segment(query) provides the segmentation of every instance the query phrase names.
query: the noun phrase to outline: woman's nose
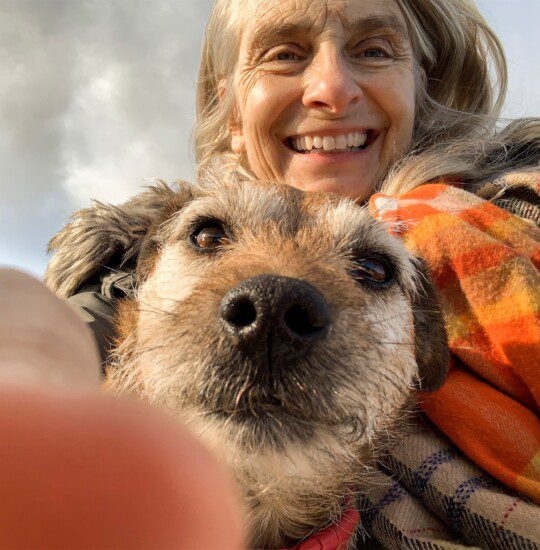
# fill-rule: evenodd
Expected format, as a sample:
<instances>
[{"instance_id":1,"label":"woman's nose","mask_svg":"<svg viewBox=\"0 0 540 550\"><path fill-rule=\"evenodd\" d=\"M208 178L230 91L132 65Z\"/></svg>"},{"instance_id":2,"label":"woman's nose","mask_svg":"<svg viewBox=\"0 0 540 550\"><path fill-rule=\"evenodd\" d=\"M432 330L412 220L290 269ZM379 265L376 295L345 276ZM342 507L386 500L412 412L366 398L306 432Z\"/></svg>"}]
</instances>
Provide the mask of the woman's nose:
<instances>
[{"instance_id":1,"label":"woman's nose","mask_svg":"<svg viewBox=\"0 0 540 550\"><path fill-rule=\"evenodd\" d=\"M363 93L353 74L339 53L331 45L320 50L314 58L309 71L306 75L307 83L303 97L304 106L311 108L322 109L332 114L339 114L344 112L350 105L358 102L362 97Z\"/></svg>"}]
</instances>

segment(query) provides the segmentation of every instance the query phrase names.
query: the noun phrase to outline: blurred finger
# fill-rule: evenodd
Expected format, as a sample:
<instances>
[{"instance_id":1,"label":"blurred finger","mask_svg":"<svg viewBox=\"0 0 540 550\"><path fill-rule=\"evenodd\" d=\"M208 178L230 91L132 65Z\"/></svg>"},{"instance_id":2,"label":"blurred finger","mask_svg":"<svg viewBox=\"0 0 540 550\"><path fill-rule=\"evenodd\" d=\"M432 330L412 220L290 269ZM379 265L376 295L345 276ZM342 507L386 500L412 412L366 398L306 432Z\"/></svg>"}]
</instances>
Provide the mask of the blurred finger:
<instances>
[{"instance_id":1,"label":"blurred finger","mask_svg":"<svg viewBox=\"0 0 540 550\"><path fill-rule=\"evenodd\" d=\"M68 305L57 297L36 279L26 274L10 269L0 269L0 383L7 382L49 386L60 385L79 388L99 389L99 358L93 338L89 330Z\"/></svg>"},{"instance_id":2,"label":"blurred finger","mask_svg":"<svg viewBox=\"0 0 540 550\"><path fill-rule=\"evenodd\" d=\"M201 444L175 420L146 405L86 392L40 392L27 387L0 387L0 439L6 443L0 450L0 548L79 549L238 549L243 547L240 505L232 482Z\"/></svg>"}]
</instances>

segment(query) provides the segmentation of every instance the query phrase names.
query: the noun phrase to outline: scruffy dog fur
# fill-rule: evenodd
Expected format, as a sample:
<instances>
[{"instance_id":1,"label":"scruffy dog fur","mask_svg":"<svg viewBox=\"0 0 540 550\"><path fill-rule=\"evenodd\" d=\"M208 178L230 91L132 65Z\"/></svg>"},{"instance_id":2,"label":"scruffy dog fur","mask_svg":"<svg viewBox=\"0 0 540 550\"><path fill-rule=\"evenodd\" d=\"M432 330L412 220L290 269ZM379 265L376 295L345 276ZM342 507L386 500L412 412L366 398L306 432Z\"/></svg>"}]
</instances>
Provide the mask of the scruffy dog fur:
<instances>
[{"instance_id":1,"label":"scruffy dog fur","mask_svg":"<svg viewBox=\"0 0 540 550\"><path fill-rule=\"evenodd\" d=\"M432 391L441 384L449 368L446 334L434 290L422 265L364 209L347 200L325 194L307 194L290 187L264 183L220 183L211 181L194 186L182 182L173 188L160 183L120 207L101 204L75 214L73 221L54 238L50 246L55 252L46 274L48 285L67 298L103 266L129 266L137 273L133 295L120 300L117 324L119 342L107 370L106 384L117 392L134 394L171 411L187 424L231 467L245 499L250 544L256 547L278 547L294 543L337 520L346 498L366 485L372 463L391 437L395 426L410 405L414 387Z\"/></svg>"}]
</instances>

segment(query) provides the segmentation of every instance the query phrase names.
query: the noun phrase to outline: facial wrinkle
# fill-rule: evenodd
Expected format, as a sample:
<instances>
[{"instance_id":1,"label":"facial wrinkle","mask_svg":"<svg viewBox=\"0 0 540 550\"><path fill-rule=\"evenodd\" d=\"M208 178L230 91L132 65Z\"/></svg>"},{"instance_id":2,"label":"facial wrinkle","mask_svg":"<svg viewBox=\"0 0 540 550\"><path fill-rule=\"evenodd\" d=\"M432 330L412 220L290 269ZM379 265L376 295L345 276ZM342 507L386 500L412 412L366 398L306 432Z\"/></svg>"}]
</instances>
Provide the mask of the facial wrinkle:
<instances>
[{"instance_id":1,"label":"facial wrinkle","mask_svg":"<svg viewBox=\"0 0 540 550\"><path fill-rule=\"evenodd\" d=\"M409 146L414 116L414 81L410 67L412 56L403 28L404 21L394 0L271 0L260 2L253 0L254 9L245 10L244 17L246 23L235 79L239 124L234 145L236 153L244 153L250 166L259 178L276 180L306 190L332 191L352 197L366 196L378 183L392 161ZM375 137L366 151L340 156L303 155L295 150L291 140L300 135L341 129L345 132L354 132L356 128L372 130ZM366 50L378 50L374 54Z\"/></svg>"}]
</instances>

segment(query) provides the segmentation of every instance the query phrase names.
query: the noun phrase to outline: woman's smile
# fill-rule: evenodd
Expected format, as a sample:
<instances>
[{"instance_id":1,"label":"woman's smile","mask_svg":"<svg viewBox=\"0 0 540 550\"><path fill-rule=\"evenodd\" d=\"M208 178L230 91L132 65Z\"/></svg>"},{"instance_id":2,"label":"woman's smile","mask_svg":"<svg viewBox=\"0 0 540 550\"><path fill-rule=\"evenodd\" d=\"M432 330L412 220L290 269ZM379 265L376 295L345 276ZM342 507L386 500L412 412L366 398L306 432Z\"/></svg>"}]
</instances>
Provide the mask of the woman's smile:
<instances>
[{"instance_id":1,"label":"woman's smile","mask_svg":"<svg viewBox=\"0 0 540 550\"><path fill-rule=\"evenodd\" d=\"M368 129L354 129L346 131L339 129L327 131L321 131L311 134L304 134L288 138L284 142L285 146L295 155L294 159L300 162L311 163L314 168L332 164L344 165L354 163L354 167L360 171L367 162L369 155L378 155L377 140L379 136L379 131Z\"/></svg>"},{"instance_id":2,"label":"woman's smile","mask_svg":"<svg viewBox=\"0 0 540 550\"><path fill-rule=\"evenodd\" d=\"M335 130L332 132L314 132L310 134L305 134L287 138L286 142L291 148L297 152L306 153L338 153L348 151L359 151L367 147L368 132L372 130L360 129L355 130Z\"/></svg>"}]
</instances>

